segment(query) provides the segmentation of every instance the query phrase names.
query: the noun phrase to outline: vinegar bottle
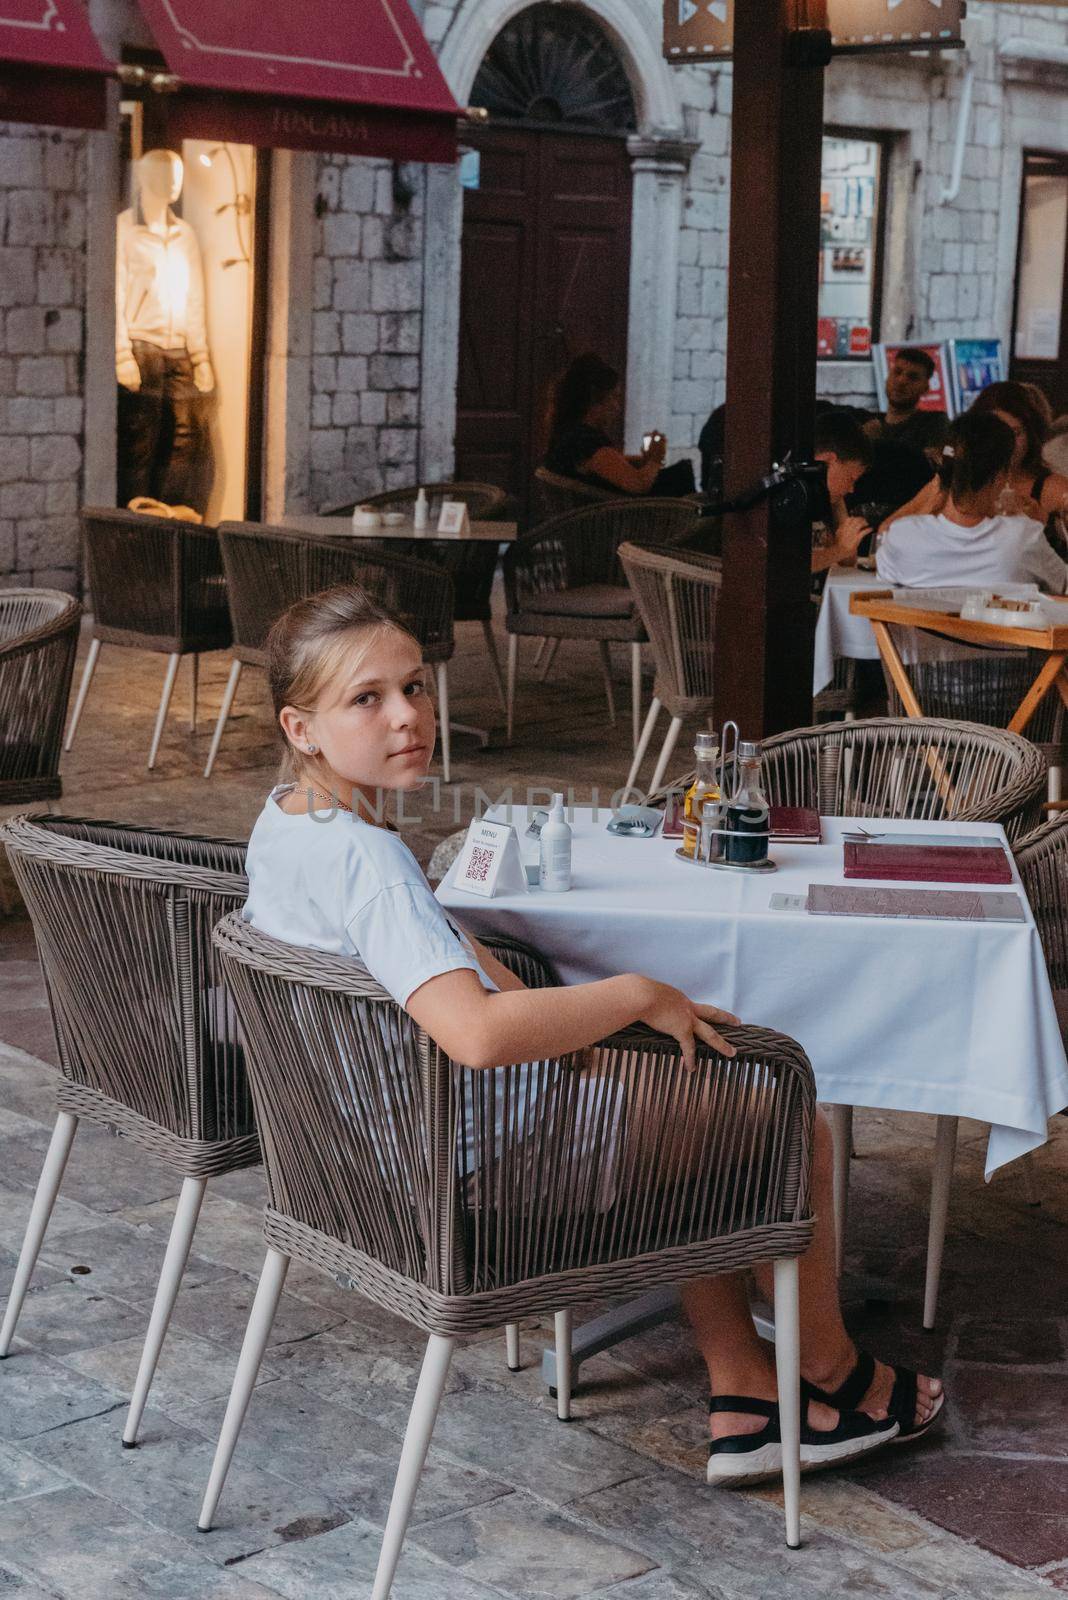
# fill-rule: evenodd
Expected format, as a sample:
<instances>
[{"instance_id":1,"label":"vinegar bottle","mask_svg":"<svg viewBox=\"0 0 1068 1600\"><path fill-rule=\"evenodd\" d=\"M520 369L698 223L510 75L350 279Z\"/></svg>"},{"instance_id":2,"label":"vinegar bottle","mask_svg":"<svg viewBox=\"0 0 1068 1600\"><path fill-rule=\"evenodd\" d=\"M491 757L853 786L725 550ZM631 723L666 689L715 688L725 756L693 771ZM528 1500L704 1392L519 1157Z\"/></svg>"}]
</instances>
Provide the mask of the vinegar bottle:
<instances>
[{"instance_id":1,"label":"vinegar bottle","mask_svg":"<svg viewBox=\"0 0 1068 1600\"><path fill-rule=\"evenodd\" d=\"M717 769L719 748L717 735L703 731L697 734L694 749L697 765L696 776L685 796L683 826L683 851L686 858L695 859L699 854L698 846L700 838L703 804L706 798L719 799L720 789Z\"/></svg>"},{"instance_id":2,"label":"vinegar bottle","mask_svg":"<svg viewBox=\"0 0 1068 1600\"><path fill-rule=\"evenodd\" d=\"M762 783L762 751L759 743L743 741L738 743L737 760L738 781L727 807L726 861L741 865L752 865L765 861L768 855L770 807Z\"/></svg>"}]
</instances>

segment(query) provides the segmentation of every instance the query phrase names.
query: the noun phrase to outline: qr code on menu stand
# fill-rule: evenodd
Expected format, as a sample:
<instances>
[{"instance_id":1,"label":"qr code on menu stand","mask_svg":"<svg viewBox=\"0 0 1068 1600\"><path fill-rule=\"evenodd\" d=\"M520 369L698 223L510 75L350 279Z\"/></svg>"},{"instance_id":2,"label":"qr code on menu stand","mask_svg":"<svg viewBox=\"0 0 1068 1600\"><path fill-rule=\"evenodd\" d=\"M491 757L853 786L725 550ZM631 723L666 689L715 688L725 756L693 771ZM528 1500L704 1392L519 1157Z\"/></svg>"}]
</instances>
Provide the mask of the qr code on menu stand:
<instances>
[{"instance_id":1,"label":"qr code on menu stand","mask_svg":"<svg viewBox=\"0 0 1068 1600\"><path fill-rule=\"evenodd\" d=\"M469 879L483 883L487 881L489 870L493 860L494 851L483 847L473 846L466 874Z\"/></svg>"}]
</instances>

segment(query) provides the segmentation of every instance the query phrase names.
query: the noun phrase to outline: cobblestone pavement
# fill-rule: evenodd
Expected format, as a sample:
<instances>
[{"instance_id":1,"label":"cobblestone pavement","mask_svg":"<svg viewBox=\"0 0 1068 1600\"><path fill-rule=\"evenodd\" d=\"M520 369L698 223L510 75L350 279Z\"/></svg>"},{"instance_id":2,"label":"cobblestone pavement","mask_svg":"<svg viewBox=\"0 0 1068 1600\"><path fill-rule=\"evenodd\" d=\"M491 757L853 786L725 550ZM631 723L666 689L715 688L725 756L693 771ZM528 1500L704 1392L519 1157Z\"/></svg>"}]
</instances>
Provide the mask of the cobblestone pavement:
<instances>
[{"instance_id":1,"label":"cobblestone pavement","mask_svg":"<svg viewBox=\"0 0 1068 1600\"><path fill-rule=\"evenodd\" d=\"M922 1117L858 1112L847 1266L893 1280L900 1301L850 1305L851 1326L878 1354L944 1373L952 1402L945 1432L913 1449L888 1453L859 1470L804 1481L804 1548L785 1549L777 1492L712 1493L703 1482L702 1376L682 1327L667 1323L585 1366L571 1427L558 1425L538 1377L547 1324L524 1324L522 1372L507 1372L501 1335L475 1341L458 1352L396 1587L397 1600L564 1600L587 1595L649 1600L799 1600L843 1594L910 1600L1013 1600L1068 1589L1068 1306L1065 1243L1068 1120L1035 1161L1042 1205L1030 1208L1015 1168L982 1183L983 1126L962 1123L937 1331L919 1333L932 1126ZM138 1450L123 1452L118 1439L179 1184L131 1148L87 1128L80 1131L11 1358L0 1367L0 1595L69 1600L346 1600L367 1595L421 1349L419 1335L310 1270L294 1265L214 1532L198 1536L194 1522L261 1259L262 1175L255 1169L211 1184ZM273 774L263 679L250 672L213 781L199 778L210 730L190 736L181 692L155 774L143 772L163 662L106 648L78 742L65 764L66 812L149 820L233 835L247 832ZM54 1113L50 1082L54 1048L28 923L18 915L0 927L0 1296L6 1292ZM619 727L607 730L595 652L574 645L543 688L524 672L516 743L510 750L457 739L457 783L498 793L507 782L618 786L627 766L622 674ZM500 723L479 640L462 629L452 702L465 721ZM222 655L204 663L203 709L214 715L228 663ZM450 812L428 818L413 836L422 858L456 823Z\"/></svg>"}]
</instances>

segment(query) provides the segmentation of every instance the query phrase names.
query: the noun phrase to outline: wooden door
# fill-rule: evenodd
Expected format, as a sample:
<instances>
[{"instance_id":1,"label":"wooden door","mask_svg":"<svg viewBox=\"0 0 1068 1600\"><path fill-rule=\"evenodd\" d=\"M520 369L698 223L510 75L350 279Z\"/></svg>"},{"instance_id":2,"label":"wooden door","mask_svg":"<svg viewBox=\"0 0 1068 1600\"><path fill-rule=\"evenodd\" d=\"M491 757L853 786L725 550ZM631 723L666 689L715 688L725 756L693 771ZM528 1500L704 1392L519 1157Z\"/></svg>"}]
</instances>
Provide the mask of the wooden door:
<instances>
[{"instance_id":1,"label":"wooden door","mask_svg":"<svg viewBox=\"0 0 1068 1600\"><path fill-rule=\"evenodd\" d=\"M514 128L487 131L476 138L481 158L478 189L465 190L456 451L456 477L494 482L516 496L525 520L530 504L532 474L544 450L543 419L552 380L574 356L591 349L625 374L629 292L631 169L624 140Z\"/></svg>"},{"instance_id":2,"label":"wooden door","mask_svg":"<svg viewBox=\"0 0 1068 1600\"><path fill-rule=\"evenodd\" d=\"M1035 383L1046 393L1056 416L1068 410L1068 192L1068 156L1036 152L1026 152L1021 198L1012 353L1010 375L1019 381Z\"/></svg>"}]
</instances>

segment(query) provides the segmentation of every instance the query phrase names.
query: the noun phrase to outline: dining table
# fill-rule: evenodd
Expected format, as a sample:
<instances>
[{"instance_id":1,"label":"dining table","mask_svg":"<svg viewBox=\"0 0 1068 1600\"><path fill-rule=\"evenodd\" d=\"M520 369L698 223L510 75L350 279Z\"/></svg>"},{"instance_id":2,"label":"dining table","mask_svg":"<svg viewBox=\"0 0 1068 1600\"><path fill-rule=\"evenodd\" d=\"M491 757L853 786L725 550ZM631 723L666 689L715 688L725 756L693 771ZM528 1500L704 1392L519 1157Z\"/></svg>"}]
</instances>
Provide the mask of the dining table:
<instances>
[{"instance_id":1,"label":"dining table","mask_svg":"<svg viewBox=\"0 0 1068 1600\"><path fill-rule=\"evenodd\" d=\"M376 540L400 539L411 542L413 547L423 543L447 545L470 541L504 545L514 542L518 535L518 522L505 520L472 521L461 533L440 533L433 524L424 529L417 529L411 517L405 516L399 520L370 527L354 524L350 517L295 513L282 517L283 526L320 536L362 538Z\"/></svg>"},{"instance_id":2,"label":"dining table","mask_svg":"<svg viewBox=\"0 0 1068 1600\"><path fill-rule=\"evenodd\" d=\"M571 892L515 891L483 899L456 888L456 862L436 891L440 900L474 935L505 934L526 941L554 963L565 985L636 971L680 988L696 1001L721 1005L748 1022L774 1028L797 1039L812 1061L819 1099L831 1110L835 1137L835 1208L839 1242L845 1235L852 1106L921 1113L937 1119L923 1325L934 1325L959 1117L988 1123L985 1178L1046 1142L1048 1118L1068 1104L1068 1065L1035 921L1014 864L1008 891L1019 903L1020 921L920 920L880 915L814 915L806 909L810 885L845 885L843 844L850 832L890 833L922 841L985 837L1008 849L1002 827L994 823L821 818L821 843L772 843L775 871L751 873L698 866L679 859L677 838L640 839L607 832L611 811L576 807L568 817L574 834ZM526 808L497 807L488 818L513 823L524 855L535 861L538 841L528 836Z\"/></svg>"}]
</instances>

